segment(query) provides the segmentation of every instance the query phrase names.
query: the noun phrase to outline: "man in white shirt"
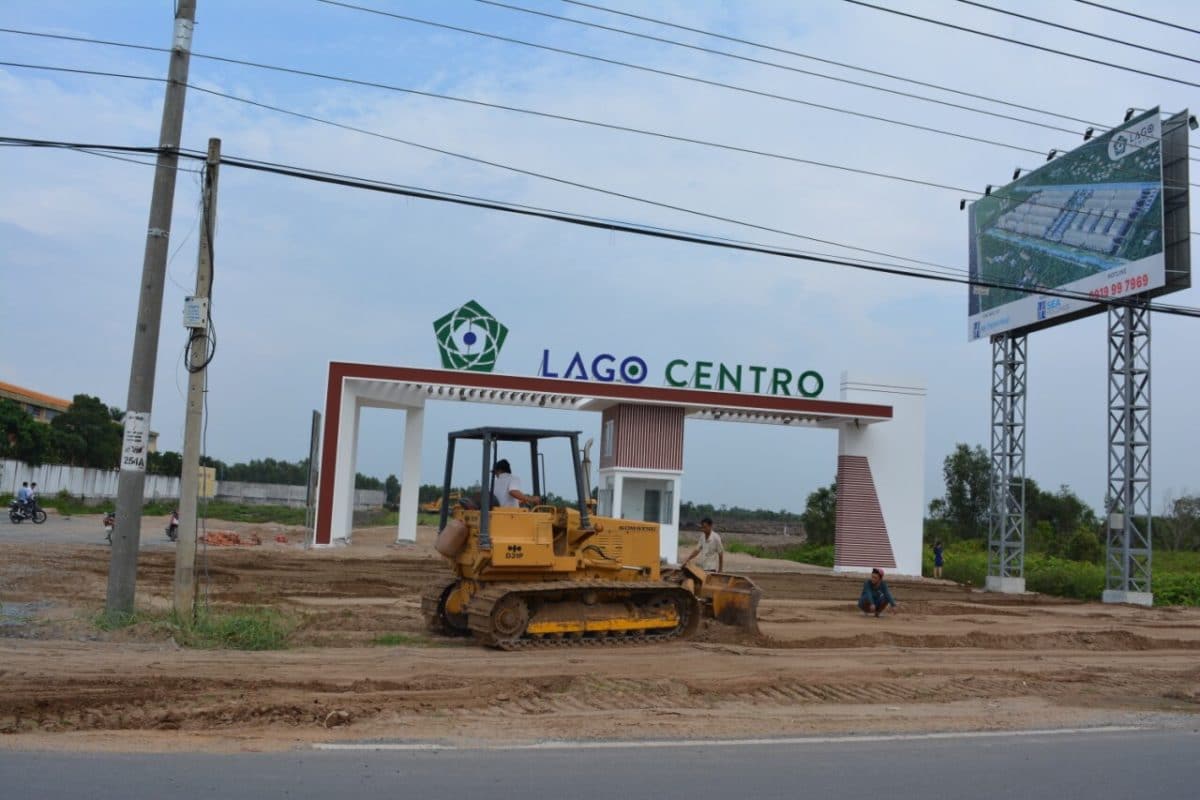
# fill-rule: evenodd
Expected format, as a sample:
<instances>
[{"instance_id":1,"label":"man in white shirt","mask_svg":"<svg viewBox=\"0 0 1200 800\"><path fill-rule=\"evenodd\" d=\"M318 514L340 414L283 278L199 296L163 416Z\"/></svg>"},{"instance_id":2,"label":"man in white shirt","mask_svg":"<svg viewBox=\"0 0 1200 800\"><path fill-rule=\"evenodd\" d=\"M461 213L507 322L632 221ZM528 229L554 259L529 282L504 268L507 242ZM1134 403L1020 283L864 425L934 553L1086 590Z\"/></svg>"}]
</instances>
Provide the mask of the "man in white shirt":
<instances>
[{"instance_id":1,"label":"man in white shirt","mask_svg":"<svg viewBox=\"0 0 1200 800\"><path fill-rule=\"evenodd\" d=\"M28 482L23 482L21 487L18 491L16 497L19 506L23 508L28 505L31 495L31 491Z\"/></svg>"},{"instance_id":2,"label":"man in white shirt","mask_svg":"<svg viewBox=\"0 0 1200 800\"><path fill-rule=\"evenodd\" d=\"M541 501L539 497L526 495L522 492L519 477L511 473L511 468L507 459L500 459L494 464L492 493L500 507L519 507L522 503L535 504Z\"/></svg>"},{"instance_id":3,"label":"man in white shirt","mask_svg":"<svg viewBox=\"0 0 1200 800\"><path fill-rule=\"evenodd\" d=\"M722 541L720 537L713 529L713 524L711 518L705 517L701 522L702 535L695 550L685 560L685 564L695 559L698 567L706 572L723 572L723 562L724 554Z\"/></svg>"}]
</instances>

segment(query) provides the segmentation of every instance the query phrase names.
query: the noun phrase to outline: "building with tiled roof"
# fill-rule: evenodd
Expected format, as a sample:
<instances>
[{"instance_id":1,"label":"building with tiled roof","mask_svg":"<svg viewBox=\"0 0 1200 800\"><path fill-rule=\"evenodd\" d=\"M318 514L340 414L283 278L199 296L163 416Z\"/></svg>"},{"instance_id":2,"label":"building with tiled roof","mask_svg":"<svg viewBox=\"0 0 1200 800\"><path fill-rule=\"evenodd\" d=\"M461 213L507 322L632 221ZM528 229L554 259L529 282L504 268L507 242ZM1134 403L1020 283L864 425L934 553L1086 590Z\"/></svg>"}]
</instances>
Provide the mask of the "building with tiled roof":
<instances>
[{"instance_id":1,"label":"building with tiled roof","mask_svg":"<svg viewBox=\"0 0 1200 800\"><path fill-rule=\"evenodd\" d=\"M36 420L47 423L59 414L68 410L73 401L52 396L12 384L0 381L0 398L14 401L29 413ZM148 448L148 452L157 452L157 444L158 432L151 430Z\"/></svg>"},{"instance_id":2,"label":"building with tiled roof","mask_svg":"<svg viewBox=\"0 0 1200 800\"><path fill-rule=\"evenodd\" d=\"M65 412L71 406L71 401L45 394L4 382L0 382L0 398L8 399L14 401L27 411L35 419L42 422L48 422L61 413Z\"/></svg>"}]
</instances>

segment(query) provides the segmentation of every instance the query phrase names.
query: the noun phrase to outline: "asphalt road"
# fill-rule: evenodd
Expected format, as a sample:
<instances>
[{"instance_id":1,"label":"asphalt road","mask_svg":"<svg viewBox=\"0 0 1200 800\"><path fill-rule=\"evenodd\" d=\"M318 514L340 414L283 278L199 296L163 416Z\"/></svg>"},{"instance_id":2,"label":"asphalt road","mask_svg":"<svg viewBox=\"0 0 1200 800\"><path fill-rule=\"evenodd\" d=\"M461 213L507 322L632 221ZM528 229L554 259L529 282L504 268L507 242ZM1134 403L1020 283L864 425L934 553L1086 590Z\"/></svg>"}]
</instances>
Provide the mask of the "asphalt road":
<instances>
[{"instance_id":1,"label":"asphalt road","mask_svg":"<svg viewBox=\"0 0 1200 800\"><path fill-rule=\"evenodd\" d=\"M910 737L755 744L611 745L544 749L395 751L365 750L222 755L184 754L142 755L43 753L0 751L0 796L13 800L65 800L143 797L247 799L353 797L357 800L412 798L458 798L542 800L609 798L758 800L806 798L872 800L1128 800L1178 800L1197 796L1199 724L1180 729L931 738Z\"/></svg>"},{"instance_id":2,"label":"asphalt road","mask_svg":"<svg viewBox=\"0 0 1200 800\"><path fill-rule=\"evenodd\" d=\"M101 514L63 517L52 510L48 511L48 521L38 526L29 521L12 524L6 510L0 518L0 542L72 544L95 544L107 547ZM165 518L152 517L143 520L140 541L140 549L164 549L174 546L164 535Z\"/></svg>"}]
</instances>

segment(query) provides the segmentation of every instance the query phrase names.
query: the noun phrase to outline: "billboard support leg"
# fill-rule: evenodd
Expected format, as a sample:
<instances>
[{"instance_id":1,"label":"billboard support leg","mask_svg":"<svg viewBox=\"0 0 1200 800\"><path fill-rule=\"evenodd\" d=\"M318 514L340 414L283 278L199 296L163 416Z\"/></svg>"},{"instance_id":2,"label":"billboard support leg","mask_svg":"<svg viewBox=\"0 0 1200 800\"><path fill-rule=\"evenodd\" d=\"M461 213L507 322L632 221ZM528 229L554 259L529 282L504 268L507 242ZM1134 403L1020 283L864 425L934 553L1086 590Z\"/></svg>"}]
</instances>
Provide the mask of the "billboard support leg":
<instances>
[{"instance_id":1,"label":"billboard support leg","mask_svg":"<svg viewBox=\"0 0 1200 800\"><path fill-rule=\"evenodd\" d=\"M1008 593L1025 592L1024 564L1025 538L1025 463L1026 367L1027 337L1003 334L993 337L991 453L992 478L991 507L989 522L987 590Z\"/></svg>"},{"instance_id":2,"label":"billboard support leg","mask_svg":"<svg viewBox=\"0 0 1200 800\"><path fill-rule=\"evenodd\" d=\"M1152 605L1152 550L1150 386L1150 310L1148 300L1109 309L1108 473L1105 570L1106 580L1103 602Z\"/></svg>"}]
</instances>

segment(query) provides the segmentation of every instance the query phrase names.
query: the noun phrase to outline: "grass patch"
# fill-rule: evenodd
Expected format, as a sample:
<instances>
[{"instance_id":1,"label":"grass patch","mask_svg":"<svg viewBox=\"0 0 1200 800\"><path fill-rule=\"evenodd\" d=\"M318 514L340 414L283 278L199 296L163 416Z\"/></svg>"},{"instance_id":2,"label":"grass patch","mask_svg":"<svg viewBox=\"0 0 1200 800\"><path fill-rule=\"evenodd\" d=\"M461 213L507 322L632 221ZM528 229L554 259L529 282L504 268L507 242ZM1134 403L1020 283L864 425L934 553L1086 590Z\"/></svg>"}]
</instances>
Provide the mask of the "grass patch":
<instances>
[{"instance_id":1,"label":"grass patch","mask_svg":"<svg viewBox=\"0 0 1200 800\"><path fill-rule=\"evenodd\" d=\"M743 544L734 540L725 545L726 551L751 555L760 558L782 559L824 567L832 567L834 562L834 545L823 545L803 544L782 546L778 545L768 546Z\"/></svg>"},{"instance_id":2,"label":"grass patch","mask_svg":"<svg viewBox=\"0 0 1200 800\"><path fill-rule=\"evenodd\" d=\"M209 611L200 613L194 624L178 626L183 639L179 642L185 646L204 649L230 649L256 651L285 649L295 625L278 611L268 608L253 608L236 612L222 613Z\"/></svg>"},{"instance_id":3,"label":"grass patch","mask_svg":"<svg viewBox=\"0 0 1200 800\"><path fill-rule=\"evenodd\" d=\"M430 646L434 643L427 637L419 634L393 633L378 636L371 640L371 645L384 646Z\"/></svg>"},{"instance_id":4,"label":"grass patch","mask_svg":"<svg viewBox=\"0 0 1200 800\"><path fill-rule=\"evenodd\" d=\"M1026 589L1057 596L1088 600L1099 599L1104 589L1105 583L1104 567L1101 565L1048 556L1026 553Z\"/></svg>"},{"instance_id":5,"label":"grass patch","mask_svg":"<svg viewBox=\"0 0 1200 800\"><path fill-rule=\"evenodd\" d=\"M304 525L306 509L271 505L256 505L211 501L199 507L200 514L208 519L254 523L275 523L293 525ZM106 513L115 509L115 501L107 500L97 504L85 503L83 498L73 496L64 491L52 497L44 498L39 502L43 508L51 508L63 516L71 516ZM166 516L179 507L174 499L152 501L143 505L142 512L144 516Z\"/></svg>"},{"instance_id":6,"label":"grass patch","mask_svg":"<svg viewBox=\"0 0 1200 800\"><path fill-rule=\"evenodd\" d=\"M1153 552L1153 567L1156 572L1161 569L1172 573L1176 572L1200 574L1200 551L1169 551L1156 547Z\"/></svg>"},{"instance_id":7,"label":"grass patch","mask_svg":"<svg viewBox=\"0 0 1200 800\"><path fill-rule=\"evenodd\" d=\"M99 631L110 632L135 626L141 624L150 624L155 625L164 623L167 619L164 615L141 611L132 612L101 612L93 618L93 624Z\"/></svg>"},{"instance_id":8,"label":"grass patch","mask_svg":"<svg viewBox=\"0 0 1200 800\"><path fill-rule=\"evenodd\" d=\"M303 525L306 520L306 509L282 506L237 504L225 502L211 501L200 508L200 514L210 519L254 523L274 523L290 525Z\"/></svg>"},{"instance_id":9,"label":"grass patch","mask_svg":"<svg viewBox=\"0 0 1200 800\"><path fill-rule=\"evenodd\" d=\"M1099 600L1105 587L1105 573L1103 564L1079 561L1027 551L1025 558L1026 589L1046 594L1084 600ZM1200 552L1154 552L1152 588L1155 606L1200 606ZM946 548L943 577L966 585L983 586L987 576L987 556L985 542L958 542ZM923 560L923 573L932 576L933 564L932 548L926 548Z\"/></svg>"},{"instance_id":10,"label":"grass patch","mask_svg":"<svg viewBox=\"0 0 1200 800\"><path fill-rule=\"evenodd\" d=\"M1153 569L1152 588L1154 596L1154 605L1200 606L1200 574L1189 572L1162 571L1158 565L1156 554Z\"/></svg>"},{"instance_id":11,"label":"grass patch","mask_svg":"<svg viewBox=\"0 0 1200 800\"><path fill-rule=\"evenodd\" d=\"M201 611L194 623L184 623L174 612L162 613L143 611L108 613L103 611L92 620L97 629L107 632L139 627L152 633L171 636L182 646L199 649L226 649L256 651L285 649L296 626L293 621L272 608L251 608L230 612Z\"/></svg>"},{"instance_id":12,"label":"grass patch","mask_svg":"<svg viewBox=\"0 0 1200 800\"><path fill-rule=\"evenodd\" d=\"M399 524L399 511L384 511L375 511L355 512L354 523L356 527L374 527L395 526ZM440 524L440 515L436 513L418 512L416 525L436 527Z\"/></svg>"}]
</instances>

